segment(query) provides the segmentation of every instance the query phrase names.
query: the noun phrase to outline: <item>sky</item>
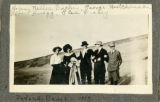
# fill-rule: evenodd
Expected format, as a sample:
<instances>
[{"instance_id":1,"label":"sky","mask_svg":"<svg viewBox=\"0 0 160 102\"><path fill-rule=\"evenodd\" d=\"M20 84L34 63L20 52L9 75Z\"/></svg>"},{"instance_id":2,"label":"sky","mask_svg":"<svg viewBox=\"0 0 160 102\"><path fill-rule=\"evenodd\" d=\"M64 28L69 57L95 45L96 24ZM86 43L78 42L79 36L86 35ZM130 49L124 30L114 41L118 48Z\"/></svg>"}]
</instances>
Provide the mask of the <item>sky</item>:
<instances>
[{"instance_id":1,"label":"sky","mask_svg":"<svg viewBox=\"0 0 160 102\"><path fill-rule=\"evenodd\" d=\"M52 52L53 47L58 46L62 47L66 44L71 44L73 48L73 49L80 48L81 46L81 42L86 40L89 44L91 46L95 44L95 42L99 40L105 43L106 42L136 36L146 34L148 34L148 16L146 15L110 15L106 16L100 15L70 15L66 16L60 15L58 16L53 17L55 18L48 18L45 16L17 16L15 20L15 61L19 61L26 60L51 54Z\"/></svg>"}]
</instances>

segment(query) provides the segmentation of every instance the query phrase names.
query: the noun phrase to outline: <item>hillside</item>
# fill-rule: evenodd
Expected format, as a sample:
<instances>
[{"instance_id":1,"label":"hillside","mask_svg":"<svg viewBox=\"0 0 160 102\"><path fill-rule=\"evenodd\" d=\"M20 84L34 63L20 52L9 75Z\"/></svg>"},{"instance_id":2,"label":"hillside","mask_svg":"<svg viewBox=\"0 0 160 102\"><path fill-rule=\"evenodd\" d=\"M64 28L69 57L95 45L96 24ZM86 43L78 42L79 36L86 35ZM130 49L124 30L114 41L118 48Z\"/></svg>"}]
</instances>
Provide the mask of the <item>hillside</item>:
<instances>
[{"instance_id":1,"label":"hillside","mask_svg":"<svg viewBox=\"0 0 160 102\"><path fill-rule=\"evenodd\" d=\"M147 63L148 55L147 57L148 43L148 35L146 34L147 35L143 35L135 37L123 39L115 41L116 43L116 49L118 49L121 53L123 61L123 63L121 67L120 74L122 78L122 79L119 84L127 85L128 84L146 84L147 82L147 75L146 77L147 69ZM33 59L23 61L15 62L15 84L48 84L49 82L50 77L52 69L52 68L49 64L50 56L52 55L49 55L45 56ZM109 51L108 44L109 42L106 43L105 42L103 47L108 51ZM74 49L76 50L72 50L76 53L80 51L82 49ZM95 46L91 46L88 48L95 49ZM140 79L139 76L139 75L141 75ZM63 55L63 51L61 54ZM107 81L107 77L106 75L106 79ZM137 77L138 75L138 79Z\"/></svg>"},{"instance_id":2,"label":"hillside","mask_svg":"<svg viewBox=\"0 0 160 102\"><path fill-rule=\"evenodd\" d=\"M17 68L33 67L39 67L49 63L49 60L51 55L46 55L48 56L44 56L32 59L21 61L15 62L14 67ZM146 39L149 37L146 35L142 35L140 36L129 38L123 39L115 41L117 46L124 43L130 42L136 40ZM108 49L108 44L109 42L105 43L104 44L104 48ZM72 50L75 52L79 52L77 51L81 50L81 48L77 49ZM89 46L89 48L94 49L94 46ZM63 55L63 52L62 53Z\"/></svg>"}]
</instances>

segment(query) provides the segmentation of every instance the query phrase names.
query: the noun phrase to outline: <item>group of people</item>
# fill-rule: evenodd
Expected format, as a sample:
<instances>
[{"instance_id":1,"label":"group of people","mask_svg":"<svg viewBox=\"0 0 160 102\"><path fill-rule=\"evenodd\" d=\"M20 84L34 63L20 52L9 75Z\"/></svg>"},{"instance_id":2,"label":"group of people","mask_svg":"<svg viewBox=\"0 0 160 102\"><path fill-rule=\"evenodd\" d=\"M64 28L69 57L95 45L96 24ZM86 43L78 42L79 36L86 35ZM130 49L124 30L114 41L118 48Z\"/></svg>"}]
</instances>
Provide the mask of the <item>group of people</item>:
<instances>
[{"instance_id":1,"label":"group of people","mask_svg":"<svg viewBox=\"0 0 160 102\"><path fill-rule=\"evenodd\" d=\"M107 70L109 75L108 74L109 80L111 85L117 85L118 83L119 78L120 80L119 71L120 65L122 64L122 60L121 55L119 51L115 49L115 42L111 42L109 45L109 46L111 50L108 52L103 48L103 44L100 40L95 43L96 49L94 52L93 50L88 48L88 44L87 41L83 41L81 45L82 46L82 50L76 54L72 51L72 46L69 44L64 45L63 47L64 55L60 54L60 53L62 49L61 47L55 47L53 48L53 52L54 52L50 59L50 64L53 68L50 81L50 84L62 84L77 85L82 84L80 85L89 84L93 84L91 74L93 69L94 75L94 84L105 84L105 77L106 69L105 64L109 63L108 64ZM94 63L94 68L92 68L92 63Z\"/></svg>"}]
</instances>

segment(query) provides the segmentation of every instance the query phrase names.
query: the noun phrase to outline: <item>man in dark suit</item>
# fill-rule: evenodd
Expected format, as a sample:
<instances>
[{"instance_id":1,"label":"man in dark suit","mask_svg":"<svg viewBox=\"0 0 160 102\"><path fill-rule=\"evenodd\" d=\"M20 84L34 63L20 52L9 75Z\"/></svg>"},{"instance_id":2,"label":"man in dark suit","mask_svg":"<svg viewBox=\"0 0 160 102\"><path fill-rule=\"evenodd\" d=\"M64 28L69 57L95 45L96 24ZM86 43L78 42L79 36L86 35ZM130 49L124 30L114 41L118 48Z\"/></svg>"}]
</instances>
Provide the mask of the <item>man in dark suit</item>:
<instances>
[{"instance_id":1,"label":"man in dark suit","mask_svg":"<svg viewBox=\"0 0 160 102\"><path fill-rule=\"evenodd\" d=\"M111 85L117 85L118 83L119 77L120 79L119 72L119 67L122 63L122 60L121 55L119 51L115 49L115 44L116 43L112 42L109 44L109 48L110 46L111 51L109 51L108 56L109 54L109 58L108 69L107 69L109 74L109 78Z\"/></svg>"},{"instance_id":2,"label":"man in dark suit","mask_svg":"<svg viewBox=\"0 0 160 102\"><path fill-rule=\"evenodd\" d=\"M94 76L95 84L105 84L105 74L106 70L104 61L108 62L108 54L106 50L102 48L103 45L101 41L97 41L95 45L96 45L97 50L95 50L94 55L93 61L94 63Z\"/></svg>"},{"instance_id":3,"label":"man in dark suit","mask_svg":"<svg viewBox=\"0 0 160 102\"><path fill-rule=\"evenodd\" d=\"M87 76L88 84L91 84L91 72L92 68L91 57L93 54L93 50L92 49L88 49L88 45L87 41L83 41L81 47L82 45L83 49L84 50L80 51L80 54L78 58L80 61L80 68L81 74L82 84L85 84L86 80L86 78Z\"/></svg>"}]
</instances>

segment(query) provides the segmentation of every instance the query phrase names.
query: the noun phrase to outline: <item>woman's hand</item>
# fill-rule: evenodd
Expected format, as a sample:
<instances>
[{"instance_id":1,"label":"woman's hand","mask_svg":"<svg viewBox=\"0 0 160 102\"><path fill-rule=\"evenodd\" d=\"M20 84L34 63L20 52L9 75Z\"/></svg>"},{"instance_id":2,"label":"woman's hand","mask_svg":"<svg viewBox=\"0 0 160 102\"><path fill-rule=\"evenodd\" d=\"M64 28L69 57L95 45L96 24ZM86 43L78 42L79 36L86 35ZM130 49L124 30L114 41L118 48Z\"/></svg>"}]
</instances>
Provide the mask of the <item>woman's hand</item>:
<instances>
[{"instance_id":1,"label":"woman's hand","mask_svg":"<svg viewBox=\"0 0 160 102\"><path fill-rule=\"evenodd\" d=\"M68 65L64 64L65 67Z\"/></svg>"},{"instance_id":2,"label":"woman's hand","mask_svg":"<svg viewBox=\"0 0 160 102\"><path fill-rule=\"evenodd\" d=\"M79 57L80 56L80 52L76 52L78 53L75 53L76 57Z\"/></svg>"},{"instance_id":3,"label":"woman's hand","mask_svg":"<svg viewBox=\"0 0 160 102\"><path fill-rule=\"evenodd\" d=\"M68 65L70 67L74 66L72 65L74 64L70 62Z\"/></svg>"},{"instance_id":4,"label":"woman's hand","mask_svg":"<svg viewBox=\"0 0 160 102\"><path fill-rule=\"evenodd\" d=\"M97 60L97 61L101 61L101 60L100 56Z\"/></svg>"},{"instance_id":5,"label":"woman's hand","mask_svg":"<svg viewBox=\"0 0 160 102\"><path fill-rule=\"evenodd\" d=\"M74 62L77 62L77 59L74 57L73 57L69 60L73 63Z\"/></svg>"},{"instance_id":6,"label":"woman's hand","mask_svg":"<svg viewBox=\"0 0 160 102\"><path fill-rule=\"evenodd\" d=\"M91 56L91 59L94 59L95 57L96 56Z\"/></svg>"}]
</instances>

